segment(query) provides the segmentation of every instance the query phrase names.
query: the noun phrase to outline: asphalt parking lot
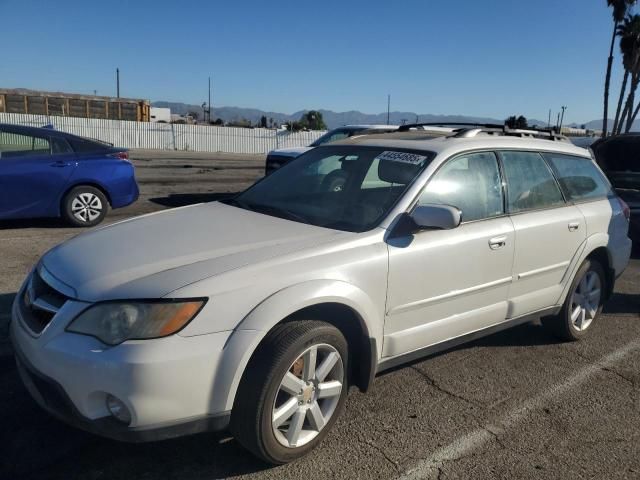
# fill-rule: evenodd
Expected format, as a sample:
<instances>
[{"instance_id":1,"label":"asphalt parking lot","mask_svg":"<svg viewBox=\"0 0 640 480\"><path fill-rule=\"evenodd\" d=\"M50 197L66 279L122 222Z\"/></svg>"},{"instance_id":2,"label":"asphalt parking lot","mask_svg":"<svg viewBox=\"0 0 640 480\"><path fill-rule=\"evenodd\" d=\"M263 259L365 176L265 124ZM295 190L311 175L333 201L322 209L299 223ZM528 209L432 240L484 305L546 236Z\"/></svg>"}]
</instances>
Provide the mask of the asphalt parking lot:
<instances>
[{"instance_id":1,"label":"asphalt parking lot","mask_svg":"<svg viewBox=\"0 0 640 480\"><path fill-rule=\"evenodd\" d=\"M528 324L403 367L380 376L366 395L352 389L343 415L320 448L297 463L275 468L257 461L226 434L204 434L152 444L124 444L96 437L63 425L39 409L21 385L6 336L10 305L27 271L48 248L80 232L53 221L0 222L0 479L160 479L275 478L279 479L348 478L546 478L640 478L640 262L638 253L616 286L616 294L586 340L579 343L559 343L536 323ZM217 199L243 189L262 175L264 156L137 152L133 154L141 189L141 199L132 206L110 213L107 223L161 209ZM134 250L145 246L124 245Z\"/></svg>"}]
</instances>

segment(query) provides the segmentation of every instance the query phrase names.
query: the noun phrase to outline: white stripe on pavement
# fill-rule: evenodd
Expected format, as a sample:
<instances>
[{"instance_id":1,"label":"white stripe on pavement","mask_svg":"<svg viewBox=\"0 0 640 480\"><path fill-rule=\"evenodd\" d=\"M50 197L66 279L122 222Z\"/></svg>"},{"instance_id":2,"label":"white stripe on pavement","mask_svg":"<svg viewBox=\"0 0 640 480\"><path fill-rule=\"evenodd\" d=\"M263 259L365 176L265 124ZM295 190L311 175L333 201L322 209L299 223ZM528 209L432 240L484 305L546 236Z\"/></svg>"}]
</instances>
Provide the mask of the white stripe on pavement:
<instances>
[{"instance_id":1,"label":"white stripe on pavement","mask_svg":"<svg viewBox=\"0 0 640 480\"><path fill-rule=\"evenodd\" d=\"M456 439L448 445L437 450L427 458L400 476L397 480L412 480L436 478L440 468L445 462L459 459L468 455L472 452L495 438L495 435L514 426L528 416L532 411L540 408L549 401L584 383L591 377L604 369L610 368L634 350L640 349L640 340L636 340L622 347L592 364L581 369L573 376L553 386L542 393L526 401L519 407L514 409L493 423L484 426Z\"/></svg>"}]
</instances>

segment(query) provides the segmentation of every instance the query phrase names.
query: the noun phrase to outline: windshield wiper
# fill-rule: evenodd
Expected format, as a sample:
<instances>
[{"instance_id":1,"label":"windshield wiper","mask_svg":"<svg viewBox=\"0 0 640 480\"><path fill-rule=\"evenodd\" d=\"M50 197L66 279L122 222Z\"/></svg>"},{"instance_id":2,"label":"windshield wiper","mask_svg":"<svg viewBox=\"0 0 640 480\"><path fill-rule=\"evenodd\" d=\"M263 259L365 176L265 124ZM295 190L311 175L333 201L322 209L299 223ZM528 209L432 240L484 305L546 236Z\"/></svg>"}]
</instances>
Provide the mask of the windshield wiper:
<instances>
[{"instance_id":1,"label":"windshield wiper","mask_svg":"<svg viewBox=\"0 0 640 480\"><path fill-rule=\"evenodd\" d=\"M241 201L235 198L232 198L223 200L223 203L247 210L270 215L295 221L302 223L308 224L312 223L309 220L302 216L286 209L269 205L257 204L252 204Z\"/></svg>"},{"instance_id":2,"label":"windshield wiper","mask_svg":"<svg viewBox=\"0 0 640 480\"><path fill-rule=\"evenodd\" d=\"M278 217L287 219L307 224L311 223L308 219L296 213L286 209L269 205L255 204L250 204L252 205L247 205L248 209L256 212L268 214Z\"/></svg>"}]
</instances>

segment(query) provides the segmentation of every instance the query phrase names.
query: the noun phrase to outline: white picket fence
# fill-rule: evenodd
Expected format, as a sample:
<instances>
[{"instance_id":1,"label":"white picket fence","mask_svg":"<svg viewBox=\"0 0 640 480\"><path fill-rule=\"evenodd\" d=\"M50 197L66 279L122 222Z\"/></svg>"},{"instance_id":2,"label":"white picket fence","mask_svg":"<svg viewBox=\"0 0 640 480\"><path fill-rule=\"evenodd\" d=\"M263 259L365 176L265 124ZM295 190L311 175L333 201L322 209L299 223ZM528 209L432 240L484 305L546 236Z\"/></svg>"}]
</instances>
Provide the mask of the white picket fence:
<instances>
[{"instance_id":1,"label":"white picket fence","mask_svg":"<svg viewBox=\"0 0 640 480\"><path fill-rule=\"evenodd\" d=\"M129 148L211 152L221 152L254 154L265 153L273 149L308 145L326 132L318 131L291 132L284 130L257 128L222 127L198 125L154 123L39 115L7 113L0 112L0 123L16 124L36 126L52 125L58 130L111 143L115 146Z\"/></svg>"}]
</instances>

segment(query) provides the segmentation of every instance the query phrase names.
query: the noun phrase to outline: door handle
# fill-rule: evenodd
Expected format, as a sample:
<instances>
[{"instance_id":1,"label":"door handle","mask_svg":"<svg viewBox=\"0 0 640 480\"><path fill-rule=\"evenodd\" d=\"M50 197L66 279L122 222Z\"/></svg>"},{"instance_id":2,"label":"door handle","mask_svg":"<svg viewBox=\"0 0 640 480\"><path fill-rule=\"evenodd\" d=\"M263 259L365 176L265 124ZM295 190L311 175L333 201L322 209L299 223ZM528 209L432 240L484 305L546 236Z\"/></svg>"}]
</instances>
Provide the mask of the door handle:
<instances>
[{"instance_id":1,"label":"door handle","mask_svg":"<svg viewBox=\"0 0 640 480\"><path fill-rule=\"evenodd\" d=\"M570 232L576 231L579 229L580 223L578 222L572 222L568 224L568 228Z\"/></svg>"},{"instance_id":2,"label":"door handle","mask_svg":"<svg viewBox=\"0 0 640 480\"><path fill-rule=\"evenodd\" d=\"M69 163L61 161L57 161L55 162L50 164L50 166L56 167L61 168L59 167L64 167L69 166Z\"/></svg>"},{"instance_id":3,"label":"door handle","mask_svg":"<svg viewBox=\"0 0 640 480\"><path fill-rule=\"evenodd\" d=\"M506 244L507 238L506 236L502 236L500 237L495 237L490 239L489 241L489 245L492 250L495 250L504 247Z\"/></svg>"}]
</instances>

